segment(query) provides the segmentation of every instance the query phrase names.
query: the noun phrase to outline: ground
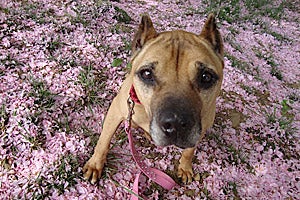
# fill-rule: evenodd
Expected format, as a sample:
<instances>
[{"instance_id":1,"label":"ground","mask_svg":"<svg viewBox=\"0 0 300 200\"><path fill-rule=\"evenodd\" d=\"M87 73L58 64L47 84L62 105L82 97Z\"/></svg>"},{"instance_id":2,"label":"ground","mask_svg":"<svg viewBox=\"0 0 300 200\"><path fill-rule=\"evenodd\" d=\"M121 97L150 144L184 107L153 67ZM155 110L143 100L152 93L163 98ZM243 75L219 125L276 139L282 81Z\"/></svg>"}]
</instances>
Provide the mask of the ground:
<instances>
[{"instance_id":1,"label":"ground","mask_svg":"<svg viewBox=\"0 0 300 200\"><path fill-rule=\"evenodd\" d=\"M196 179L190 184L184 185L176 178L175 171L181 151L174 147L157 148L142 137L141 132L137 132L136 137L138 150L144 155L145 162L166 172L176 180L178 184L173 190L167 191L147 179L143 183L144 190L142 195L150 199L300 199L300 146L299 142L300 112L300 22L299 5L298 1L244 0L188 1L152 0L126 1L122 0L106 1L97 0L69 1L32 0L24 1L1 0L0 5L0 128L1 132L0 149L0 199L129 199L134 179L139 170L131 157L126 135L122 125L112 142L107 164L99 184L93 185L82 179L82 167L91 154L101 132L103 119L112 99L118 91L126 73L130 67L129 61L131 40L142 13L149 13L158 31L183 29L197 33L200 32L207 15L211 12L216 12L218 25L223 36L225 45L225 65L222 92L217 101L217 113L215 123L197 149L193 166Z\"/></svg>"}]
</instances>

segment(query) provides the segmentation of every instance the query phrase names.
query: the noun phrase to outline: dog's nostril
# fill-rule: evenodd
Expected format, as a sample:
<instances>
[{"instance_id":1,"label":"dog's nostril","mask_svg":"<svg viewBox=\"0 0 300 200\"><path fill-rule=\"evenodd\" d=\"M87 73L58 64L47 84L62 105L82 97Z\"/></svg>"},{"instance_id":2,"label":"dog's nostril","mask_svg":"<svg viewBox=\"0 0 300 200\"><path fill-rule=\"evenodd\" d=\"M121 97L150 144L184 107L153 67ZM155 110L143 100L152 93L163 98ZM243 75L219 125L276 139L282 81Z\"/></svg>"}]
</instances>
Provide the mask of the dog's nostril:
<instances>
[{"instance_id":1,"label":"dog's nostril","mask_svg":"<svg viewBox=\"0 0 300 200\"><path fill-rule=\"evenodd\" d=\"M187 127L187 123L182 121L180 124L182 128L186 128Z\"/></svg>"},{"instance_id":2,"label":"dog's nostril","mask_svg":"<svg viewBox=\"0 0 300 200\"><path fill-rule=\"evenodd\" d=\"M165 122L167 123L162 124L162 129L164 132L169 134L175 132L175 128L173 124L169 122Z\"/></svg>"},{"instance_id":3,"label":"dog's nostril","mask_svg":"<svg viewBox=\"0 0 300 200\"><path fill-rule=\"evenodd\" d=\"M171 113L166 113L160 116L160 126L162 130L165 134L169 136L176 131L176 127L177 119L175 115Z\"/></svg>"}]
</instances>

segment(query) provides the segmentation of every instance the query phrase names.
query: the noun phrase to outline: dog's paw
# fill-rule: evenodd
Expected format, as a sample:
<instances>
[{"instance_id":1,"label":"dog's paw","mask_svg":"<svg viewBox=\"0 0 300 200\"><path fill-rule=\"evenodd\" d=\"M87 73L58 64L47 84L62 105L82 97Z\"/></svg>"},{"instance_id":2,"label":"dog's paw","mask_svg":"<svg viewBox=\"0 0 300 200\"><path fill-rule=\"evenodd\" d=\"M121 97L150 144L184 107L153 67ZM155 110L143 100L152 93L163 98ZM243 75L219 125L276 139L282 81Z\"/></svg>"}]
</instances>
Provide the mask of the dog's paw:
<instances>
[{"instance_id":1,"label":"dog's paw","mask_svg":"<svg viewBox=\"0 0 300 200\"><path fill-rule=\"evenodd\" d=\"M84 179L88 180L90 179L92 184L96 183L97 181L101 176L102 171L104 166L105 161L106 160L102 161L97 158L98 157L92 156L84 166L83 168L84 178Z\"/></svg>"},{"instance_id":2,"label":"dog's paw","mask_svg":"<svg viewBox=\"0 0 300 200\"><path fill-rule=\"evenodd\" d=\"M182 182L186 184L187 183L188 183L192 182L193 176L193 174L192 165L188 163L180 163L178 167L178 171L177 174L180 179L181 177Z\"/></svg>"}]
</instances>

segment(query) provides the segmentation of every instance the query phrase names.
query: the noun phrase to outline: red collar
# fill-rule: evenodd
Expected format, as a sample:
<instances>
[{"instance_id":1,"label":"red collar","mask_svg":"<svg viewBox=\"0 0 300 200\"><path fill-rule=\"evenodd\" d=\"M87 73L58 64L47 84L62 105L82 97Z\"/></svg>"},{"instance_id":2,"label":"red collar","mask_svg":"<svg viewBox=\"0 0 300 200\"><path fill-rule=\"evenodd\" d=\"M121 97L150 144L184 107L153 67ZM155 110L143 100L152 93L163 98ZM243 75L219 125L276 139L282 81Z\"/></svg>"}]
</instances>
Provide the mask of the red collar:
<instances>
[{"instance_id":1,"label":"red collar","mask_svg":"<svg viewBox=\"0 0 300 200\"><path fill-rule=\"evenodd\" d=\"M134 86L132 85L129 92L130 97L134 102L134 103L138 104L142 104L141 103L137 96Z\"/></svg>"}]
</instances>

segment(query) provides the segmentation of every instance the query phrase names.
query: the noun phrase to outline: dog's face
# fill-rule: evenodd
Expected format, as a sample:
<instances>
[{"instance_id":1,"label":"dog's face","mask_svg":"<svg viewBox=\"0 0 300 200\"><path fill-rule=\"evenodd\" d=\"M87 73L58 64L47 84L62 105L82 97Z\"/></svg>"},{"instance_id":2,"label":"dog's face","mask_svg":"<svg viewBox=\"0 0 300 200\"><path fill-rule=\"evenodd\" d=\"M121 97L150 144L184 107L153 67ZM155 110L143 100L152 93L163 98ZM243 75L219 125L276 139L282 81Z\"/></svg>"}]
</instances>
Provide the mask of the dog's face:
<instances>
[{"instance_id":1,"label":"dog's face","mask_svg":"<svg viewBox=\"0 0 300 200\"><path fill-rule=\"evenodd\" d=\"M223 46L221 38L215 24L213 15L209 17L201 34L199 35L183 31L177 31L158 33L155 30L149 17L144 16L141 23L133 44L134 55L132 59L132 69L131 74L136 92L150 119L150 134L155 143L160 146L164 146L173 144L182 148L192 147L196 145L199 140L202 133L211 126L214 120L216 99L220 91L223 75Z\"/></svg>"}]
</instances>

